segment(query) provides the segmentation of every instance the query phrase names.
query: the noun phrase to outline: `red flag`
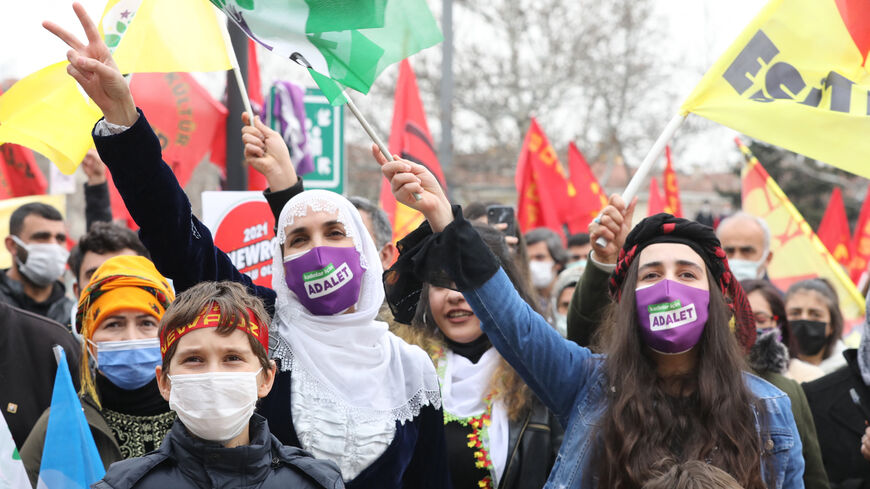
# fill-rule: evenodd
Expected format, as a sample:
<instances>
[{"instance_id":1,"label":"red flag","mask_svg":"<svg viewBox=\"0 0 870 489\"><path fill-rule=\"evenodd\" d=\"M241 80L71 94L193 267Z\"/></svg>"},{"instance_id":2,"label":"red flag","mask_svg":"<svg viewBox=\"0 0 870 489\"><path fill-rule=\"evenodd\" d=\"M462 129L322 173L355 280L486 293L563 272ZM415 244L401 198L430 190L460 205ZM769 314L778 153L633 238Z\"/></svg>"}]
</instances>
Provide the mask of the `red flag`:
<instances>
[{"instance_id":1,"label":"red flag","mask_svg":"<svg viewBox=\"0 0 870 489\"><path fill-rule=\"evenodd\" d=\"M868 187L868 195L865 197L853 237L852 246L852 257L849 267L849 272L851 279L857 285L862 275L867 269L870 262L870 197L870 187Z\"/></svg>"},{"instance_id":2,"label":"red flag","mask_svg":"<svg viewBox=\"0 0 870 489\"><path fill-rule=\"evenodd\" d=\"M0 183L0 194L4 194L0 198L7 198L45 194L48 187L46 178L38 167L33 152L26 148L16 144L2 144L0 148L0 168L2 168L2 183Z\"/></svg>"},{"instance_id":3,"label":"red flag","mask_svg":"<svg viewBox=\"0 0 870 489\"><path fill-rule=\"evenodd\" d=\"M666 212L665 203L664 198L663 198L656 178L652 177L650 183L648 207L648 217L659 213Z\"/></svg>"},{"instance_id":4,"label":"red flag","mask_svg":"<svg viewBox=\"0 0 870 489\"><path fill-rule=\"evenodd\" d=\"M677 217L682 217L682 209L679 194L679 190L677 176L674 169L670 147L669 144L666 148L666 166L664 174L664 193L666 205L665 211Z\"/></svg>"},{"instance_id":5,"label":"red flag","mask_svg":"<svg viewBox=\"0 0 870 489\"><path fill-rule=\"evenodd\" d=\"M264 98L261 89L261 83L257 56L256 51L256 44L253 40L248 39L247 51L248 53L248 66L247 89L249 99L255 114L261 114L264 104ZM248 190L264 190L268 185L264 176L252 167L248 167ZM226 131L224 126L223 135L220 141L215 141L214 146L221 145L225 152L226 137L225 135Z\"/></svg>"},{"instance_id":6,"label":"red flag","mask_svg":"<svg viewBox=\"0 0 870 489\"><path fill-rule=\"evenodd\" d=\"M8 143L0 145L0 199L45 194L48 187L45 177L37 165L32 151L20 145ZM0 96L4 91L0 89Z\"/></svg>"},{"instance_id":7,"label":"red flag","mask_svg":"<svg viewBox=\"0 0 870 489\"><path fill-rule=\"evenodd\" d=\"M446 189L445 180L429 130L415 75L407 59L401 62L394 100L394 112L388 146L389 151L406 159L427 167L438 180L442 187ZM398 240L414 230L423 220L422 214L404 205L398 205L391 191L389 182L383 179L380 197L380 206L387 212L393 227L393 240Z\"/></svg>"},{"instance_id":8,"label":"red flag","mask_svg":"<svg viewBox=\"0 0 870 489\"><path fill-rule=\"evenodd\" d=\"M189 73L138 73L133 75L130 87L134 98L147 117L152 127L160 140L164 159L171 167L181 185L186 185L193 171L199 163L209 155L216 137L216 132L225 126L228 111L224 106L212 98L204 88L198 84ZM217 162L215 157L220 155L211 154L209 160L221 168L225 168L225 158Z\"/></svg>"},{"instance_id":9,"label":"red flag","mask_svg":"<svg viewBox=\"0 0 870 489\"><path fill-rule=\"evenodd\" d=\"M841 193L839 187L835 187L832 192L828 205L818 229L817 234L819 238L837 262L845 266L849 266L850 258L851 235L848 221L846 215Z\"/></svg>"},{"instance_id":10,"label":"red flag","mask_svg":"<svg viewBox=\"0 0 870 489\"><path fill-rule=\"evenodd\" d=\"M525 232L536 227L547 227L561 234L563 231L562 226L571 212L570 208L577 194L573 184L566 178L564 170L556 154L536 120L532 118L529 129L526 134L519 158L515 179L518 195L518 208L517 217L521 231Z\"/></svg>"},{"instance_id":11,"label":"red flag","mask_svg":"<svg viewBox=\"0 0 870 489\"><path fill-rule=\"evenodd\" d=\"M607 204L608 200L606 195L583 155L572 141L569 145L568 153L570 180L577 193L568 222L569 230L572 234L588 232L588 225L600 212Z\"/></svg>"},{"instance_id":12,"label":"red flag","mask_svg":"<svg viewBox=\"0 0 870 489\"><path fill-rule=\"evenodd\" d=\"M247 90L249 99L252 105L253 111L257 114L261 113L264 103L264 97L261 88L261 82L256 47L256 43L249 38L247 48L248 73L247 80Z\"/></svg>"}]
</instances>

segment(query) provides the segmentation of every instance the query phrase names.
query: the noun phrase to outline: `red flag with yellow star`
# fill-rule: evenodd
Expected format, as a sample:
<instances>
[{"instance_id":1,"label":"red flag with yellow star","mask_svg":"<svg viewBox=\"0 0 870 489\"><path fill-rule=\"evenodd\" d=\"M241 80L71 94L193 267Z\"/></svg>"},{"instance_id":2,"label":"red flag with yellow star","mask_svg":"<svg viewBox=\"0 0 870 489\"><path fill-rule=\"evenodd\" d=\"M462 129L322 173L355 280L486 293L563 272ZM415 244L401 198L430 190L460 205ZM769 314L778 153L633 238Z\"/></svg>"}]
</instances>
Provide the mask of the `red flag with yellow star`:
<instances>
[{"instance_id":1,"label":"red flag with yellow star","mask_svg":"<svg viewBox=\"0 0 870 489\"><path fill-rule=\"evenodd\" d=\"M518 195L518 206L517 217L520 229L524 233L536 227L547 227L561 234L564 232L563 227L572 212L571 208L577 196L574 186L566 177L565 171L556 154L536 120L532 117L530 126L526 134L518 162L515 179Z\"/></svg>"},{"instance_id":2,"label":"red flag with yellow star","mask_svg":"<svg viewBox=\"0 0 870 489\"><path fill-rule=\"evenodd\" d=\"M868 187L868 193L864 200L852 241L852 258L849 267L850 276L854 283L858 284L862 275L867 269L870 262L870 197L870 187Z\"/></svg>"},{"instance_id":3,"label":"red flag with yellow star","mask_svg":"<svg viewBox=\"0 0 870 489\"><path fill-rule=\"evenodd\" d=\"M828 206L824 214L818 229L817 234L819 238L833 256L835 260L844 266L848 266L851 256L851 235L843 201L841 191L839 187L835 187L828 202Z\"/></svg>"},{"instance_id":4,"label":"red flag with yellow star","mask_svg":"<svg viewBox=\"0 0 870 489\"><path fill-rule=\"evenodd\" d=\"M676 217L683 217L682 212L681 202L679 194L679 187L676 173L673 167L673 161L669 144L666 148L666 166L664 174L664 180L663 184L664 188L665 211Z\"/></svg>"}]
</instances>

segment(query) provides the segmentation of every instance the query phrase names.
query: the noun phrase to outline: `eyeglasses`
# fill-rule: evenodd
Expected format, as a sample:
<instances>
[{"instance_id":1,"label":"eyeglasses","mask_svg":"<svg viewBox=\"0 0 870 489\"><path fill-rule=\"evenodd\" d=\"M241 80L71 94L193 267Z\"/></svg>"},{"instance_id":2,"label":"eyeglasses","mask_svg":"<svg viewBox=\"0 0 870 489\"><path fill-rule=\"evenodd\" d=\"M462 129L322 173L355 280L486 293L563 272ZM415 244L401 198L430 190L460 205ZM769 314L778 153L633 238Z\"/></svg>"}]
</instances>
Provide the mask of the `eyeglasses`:
<instances>
[{"instance_id":1,"label":"eyeglasses","mask_svg":"<svg viewBox=\"0 0 870 489\"><path fill-rule=\"evenodd\" d=\"M778 323L780 317L768 314L764 312L755 312L754 315L755 322L758 324L767 324L771 322Z\"/></svg>"}]
</instances>

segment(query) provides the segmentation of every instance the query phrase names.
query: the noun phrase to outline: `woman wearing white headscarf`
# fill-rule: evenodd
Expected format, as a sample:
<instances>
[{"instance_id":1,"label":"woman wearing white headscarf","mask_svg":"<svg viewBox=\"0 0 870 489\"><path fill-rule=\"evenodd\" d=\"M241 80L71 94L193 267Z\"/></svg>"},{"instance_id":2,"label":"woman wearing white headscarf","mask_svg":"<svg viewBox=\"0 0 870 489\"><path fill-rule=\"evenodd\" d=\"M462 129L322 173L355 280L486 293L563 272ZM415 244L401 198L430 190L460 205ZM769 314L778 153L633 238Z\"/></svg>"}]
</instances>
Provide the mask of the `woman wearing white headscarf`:
<instances>
[{"instance_id":1,"label":"woman wearing white headscarf","mask_svg":"<svg viewBox=\"0 0 870 489\"><path fill-rule=\"evenodd\" d=\"M339 465L348 487L446 487L446 468L438 382L433 365L423 350L409 345L388 331L388 324L374 320L385 296L381 280L382 270L377 250L355 207L341 195L321 190L309 190L292 198L281 212L274 251L273 288L277 294L271 350L281 366L275 389L259 408L273 425L273 433L286 443L303 447L319 458L331 459Z\"/></svg>"},{"instance_id":2,"label":"woman wearing white headscarf","mask_svg":"<svg viewBox=\"0 0 870 489\"><path fill-rule=\"evenodd\" d=\"M226 254L216 248L209 230L192 214L190 204L169 166L162 161L160 141L134 103L130 92L93 22L78 4L75 8L89 39L87 46L58 26L46 22L46 27L70 45L70 72L106 116L93 129L94 140L132 217L140 227L140 236L160 272L171 279L179 293L203 281L231 280L242 283L261 299L276 321L271 347L281 369L271 392L260 406L274 434L285 444L294 445L338 463L348 488L449 488L439 388L434 368L424 351L406 344L388 332L386 324L373 320L383 299L380 262L371 239L354 207L343 197L323 191L302 192L287 203L279 221L279 239L274 251L275 271L274 290L254 285L249 277L239 272ZM286 146L270 137L247 132L243 140L249 147L252 138L263 143L265 150L253 155L245 148L255 167L270 157L289 163ZM294 174L288 192L298 192Z\"/></svg>"}]
</instances>

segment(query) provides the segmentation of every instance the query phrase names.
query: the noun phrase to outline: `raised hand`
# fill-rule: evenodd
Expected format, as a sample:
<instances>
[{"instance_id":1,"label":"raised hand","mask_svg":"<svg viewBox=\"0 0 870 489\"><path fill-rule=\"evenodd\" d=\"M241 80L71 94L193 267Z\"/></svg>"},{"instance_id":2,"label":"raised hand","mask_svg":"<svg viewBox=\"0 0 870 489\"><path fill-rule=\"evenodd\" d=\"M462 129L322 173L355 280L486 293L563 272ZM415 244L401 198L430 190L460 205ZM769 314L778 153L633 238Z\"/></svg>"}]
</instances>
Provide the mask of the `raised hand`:
<instances>
[{"instance_id":1,"label":"raised hand","mask_svg":"<svg viewBox=\"0 0 870 489\"><path fill-rule=\"evenodd\" d=\"M249 113L245 112L241 115L244 126L242 130L242 141L244 145L245 162L265 177L272 192L287 189L298 182L298 177L291 160L289 150L280 134L262 123L259 117L254 117L254 126L250 125Z\"/></svg>"},{"instance_id":2,"label":"raised hand","mask_svg":"<svg viewBox=\"0 0 870 489\"><path fill-rule=\"evenodd\" d=\"M132 95L127 84L114 61L108 48L102 39L96 26L81 4L74 3L73 8L83 28L88 41L86 46L78 38L58 25L48 21L43 22L43 27L65 42L71 48L66 55L70 63L67 67L67 71L79 84L100 109L108 122L131 127L138 117Z\"/></svg>"},{"instance_id":3,"label":"raised hand","mask_svg":"<svg viewBox=\"0 0 870 489\"><path fill-rule=\"evenodd\" d=\"M87 184L90 186L94 186L102 184L107 181L106 172L106 168L95 149L90 148L82 161L81 166L87 177Z\"/></svg>"},{"instance_id":4,"label":"raised hand","mask_svg":"<svg viewBox=\"0 0 870 489\"><path fill-rule=\"evenodd\" d=\"M627 236L631 228L633 215L638 199L635 197L627 208L620 194L614 194L610 197L608 206L603 209L599 217L589 224L590 240L593 244L593 251L597 261L608 264L615 264L620 250L624 244ZM607 241L607 245L603 247L597 245L596 241L601 236Z\"/></svg>"},{"instance_id":5,"label":"raised hand","mask_svg":"<svg viewBox=\"0 0 870 489\"><path fill-rule=\"evenodd\" d=\"M441 232L453 219L451 206L435 176L424 166L400 158L394 154L394 161L388 161L377 146L372 144L372 152L375 159L382 168L382 172L391 184L391 188L396 200L424 214L434 232ZM420 198L415 197L415 193Z\"/></svg>"}]
</instances>

